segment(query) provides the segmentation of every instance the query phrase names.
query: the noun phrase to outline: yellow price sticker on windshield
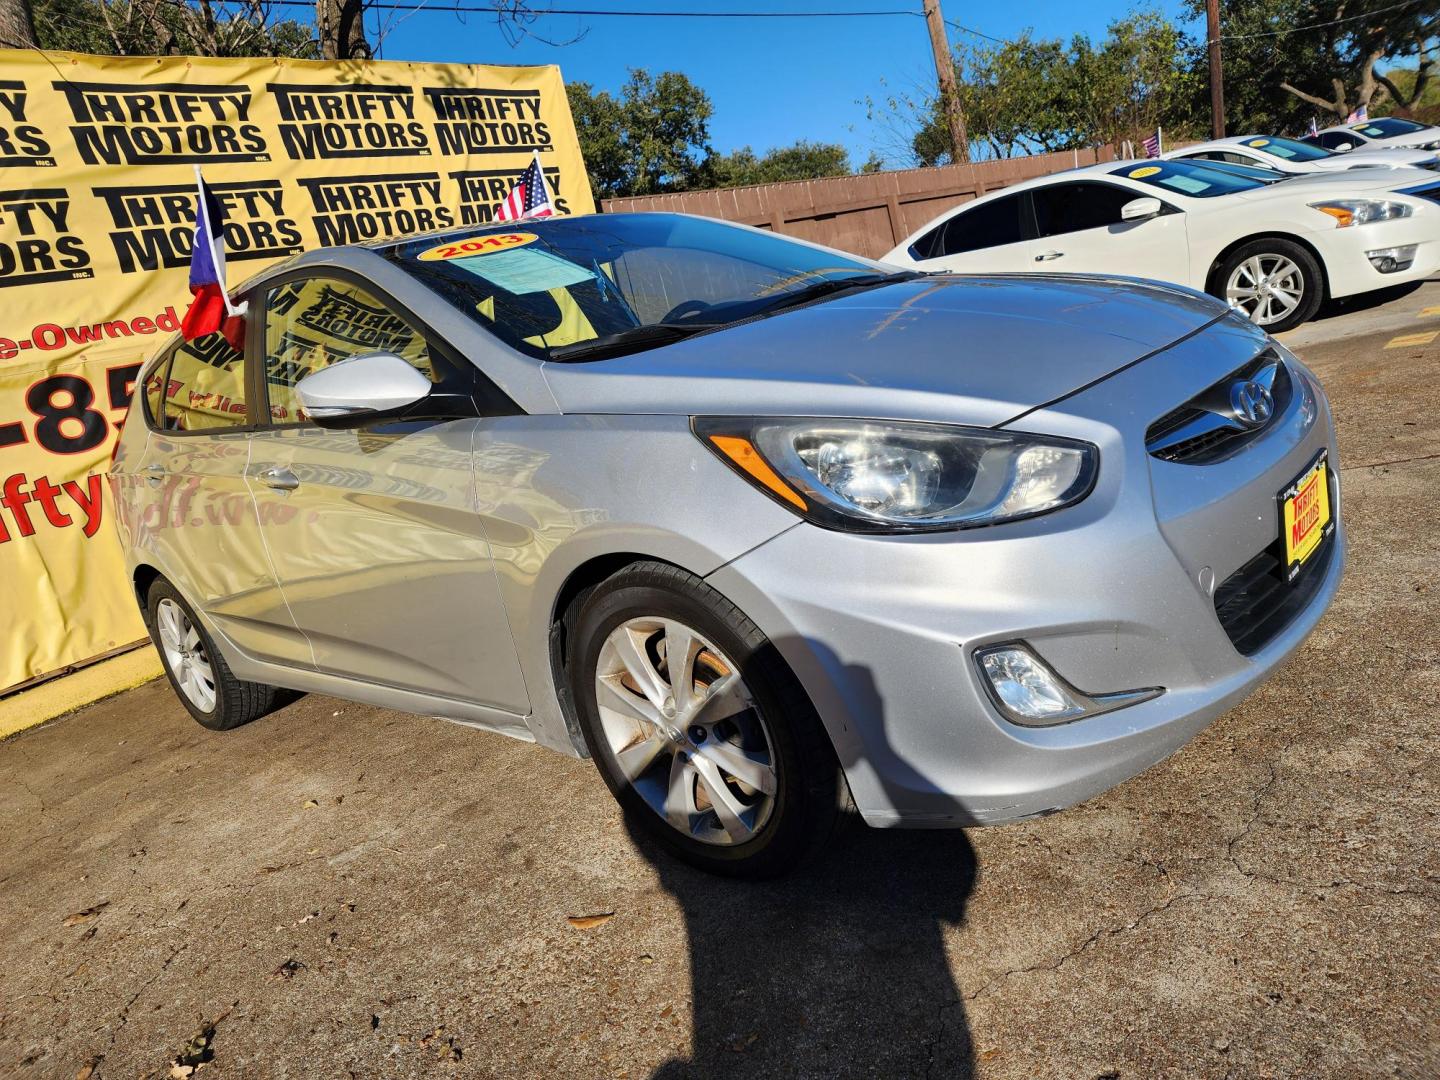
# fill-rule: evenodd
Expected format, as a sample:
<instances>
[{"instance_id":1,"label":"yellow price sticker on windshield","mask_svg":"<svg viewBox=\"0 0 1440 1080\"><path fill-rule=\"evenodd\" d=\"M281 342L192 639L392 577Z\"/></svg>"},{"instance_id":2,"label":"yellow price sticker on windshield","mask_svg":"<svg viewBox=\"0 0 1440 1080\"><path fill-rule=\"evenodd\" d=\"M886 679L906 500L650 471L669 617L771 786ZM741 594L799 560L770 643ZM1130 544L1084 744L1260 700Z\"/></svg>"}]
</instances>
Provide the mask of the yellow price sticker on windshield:
<instances>
[{"instance_id":1,"label":"yellow price sticker on windshield","mask_svg":"<svg viewBox=\"0 0 1440 1080\"><path fill-rule=\"evenodd\" d=\"M432 247L420 253L417 257L420 261L442 261L488 254L511 249L529 244L539 239L536 234L524 232L483 235Z\"/></svg>"},{"instance_id":2,"label":"yellow price sticker on windshield","mask_svg":"<svg viewBox=\"0 0 1440 1080\"><path fill-rule=\"evenodd\" d=\"M1247 145L1251 147L1258 148L1268 145L1270 141L1269 139L1255 139L1248 142Z\"/></svg>"},{"instance_id":3,"label":"yellow price sticker on windshield","mask_svg":"<svg viewBox=\"0 0 1440 1080\"><path fill-rule=\"evenodd\" d=\"M1145 166L1130 171L1127 176L1133 179L1144 179L1148 177L1153 176L1161 172L1160 166Z\"/></svg>"}]
</instances>

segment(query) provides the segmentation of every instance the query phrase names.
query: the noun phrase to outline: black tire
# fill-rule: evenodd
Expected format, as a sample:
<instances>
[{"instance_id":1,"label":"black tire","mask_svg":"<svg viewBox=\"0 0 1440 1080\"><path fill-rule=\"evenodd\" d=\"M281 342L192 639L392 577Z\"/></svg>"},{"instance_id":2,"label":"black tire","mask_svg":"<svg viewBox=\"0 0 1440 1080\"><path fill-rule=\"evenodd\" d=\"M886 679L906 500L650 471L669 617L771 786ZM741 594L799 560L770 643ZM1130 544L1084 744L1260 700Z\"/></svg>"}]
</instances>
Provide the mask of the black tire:
<instances>
[{"instance_id":1,"label":"black tire","mask_svg":"<svg viewBox=\"0 0 1440 1080\"><path fill-rule=\"evenodd\" d=\"M1304 291L1298 304L1288 315L1269 323L1255 322L1269 333L1281 333L1300 325L1313 317L1324 299L1325 281L1321 267L1313 254L1305 247L1293 241L1278 237L1260 239L1243 244L1224 258L1216 268L1211 279L1210 294L1227 301L1227 286L1232 276L1241 265L1253 258L1277 257L1287 259L1299 269Z\"/></svg>"},{"instance_id":2,"label":"black tire","mask_svg":"<svg viewBox=\"0 0 1440 1080\"><path fill-rule=\"evenodd\" d=\"M758 627L727 599L693 575L664 563L644 562L629 565L577 599L567 618L566 678L568 694L593 760L633 827L687 863L710 872L733 877L768 878L785 874L823 847L834 831L846 790L833 749L815 710L790 670ZM677 620L701 634L735 663L768 735L776 789L767 817L748 840L723 846L698 840L669 823L644 798L622 772L603 731L595 684L602 649L610 633L628 620L652 617Z\"/></svg>"},{"instance_id":3,"label":"black tire","mask_svg":"<svg viewBox=\"0 0 1440 1080\"><path fill-rule=\"evenodd\" d=\"M236 678L204 626L183 596L165 579L156 579L146 595L146 619L151 637L160 655L166 675L181 702L196 721L206 728L218 731L231 730L259 718L272 710L277 702L278 689L269 685L243 681ZM214 705L208 710L201 708L182 686L163 641L159 626L161 604L170 602L180 608L193 628L213 677Z\"/></svg>"}]
</instances>

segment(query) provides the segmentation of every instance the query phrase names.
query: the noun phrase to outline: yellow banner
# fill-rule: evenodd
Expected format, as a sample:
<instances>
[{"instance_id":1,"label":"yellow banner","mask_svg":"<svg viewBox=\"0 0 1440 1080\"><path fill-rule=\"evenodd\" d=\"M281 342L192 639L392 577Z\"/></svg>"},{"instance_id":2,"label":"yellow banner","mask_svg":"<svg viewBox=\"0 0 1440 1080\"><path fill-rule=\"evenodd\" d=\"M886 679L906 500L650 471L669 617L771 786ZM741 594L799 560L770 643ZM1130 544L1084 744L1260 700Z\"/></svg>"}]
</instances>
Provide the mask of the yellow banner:
<instances>
[{"instance_id":1,"label":"yellow banner","mask_svg":"<svg viewBox=\"0 0 1440 1080\"><path fill-rule=\"evenodd\" d=\"M144 636L115 536L105 469L142 361L175 330L187 304L197 164L226 212L226 254L232 287L266 265L310 247L361 242L391 235L486 222L537 150L561 213L592 213L594 207L558 68L207 58L126 58L0 50L0 612L5 616L6 646L0 658L0 691Z\"/></svg>"}]
</instances>

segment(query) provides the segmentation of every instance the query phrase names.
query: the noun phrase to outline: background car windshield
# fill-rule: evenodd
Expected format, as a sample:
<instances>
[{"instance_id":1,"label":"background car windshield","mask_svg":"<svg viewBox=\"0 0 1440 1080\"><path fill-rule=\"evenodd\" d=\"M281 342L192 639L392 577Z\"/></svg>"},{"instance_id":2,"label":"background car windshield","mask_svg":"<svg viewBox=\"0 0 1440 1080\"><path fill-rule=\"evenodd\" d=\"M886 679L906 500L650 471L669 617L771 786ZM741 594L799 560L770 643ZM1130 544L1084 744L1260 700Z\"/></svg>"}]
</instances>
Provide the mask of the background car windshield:
<instances>
[{"instance_id":1,"label":"background car windshield","mask_svg":"<svg viewBox=\"0 0 1440 1080\"><path fill-rule=\"evenodd\" d=\"M1184 160L1170 160L1139 164L1129 164L1113 171L1113 174L1169 191L1196 198L1209 198L1236 192L1261 189L1266 185L1258 180L1211 168L1208 163L1203 164Z\"/></svg>"},{"instance_id":2,"label":"background car windshield","mask_svg":"<svg viewBox=\"0 0 1440 1080\"><path fill-rule=\"evenodd\" d=\"M1386 117L1353 126L1353 130L1369 138L1376 139L1391 138L1424 130L1424 125L1400 118Z\"/></svg>"},{"instance_id":3,"label":"background car windshield","mask_svg":"<svg viewBox=\"0 0 1440 1080\"><path fill-rule=\"evenodd\" d=\"M1206 159L1203 167L1210 170L1223 172L1255 180L1265 184L1271 184L1290 179L1294 174L1259 166Z\"/></svg>"},{"instance_id":4,"label":"background car windshield","mask_svg":"<svg viewBox=\"0 0 1440 1080\"><path fill-rule=\"evenodd\" d=\"M1284 160L1305 162L1321 160L1334 156L1334 152L1323 148L1287 138L1275 137L1259 137L1244 141L1244 146Z\"/></svg>"},{"instance_id":5,"label":"background car windshield","mask_svg":"<svg viewBox=\"0 0 1440 1080\"><path fill-rule=\"evenodd\" d=\"M399 244L385 253L387 257L513 347L534 356L548 357L550 350L646 326L665 324L690 325L732 321L823 281L892 271L879 264L802 244L783 237L698 218L657 214L596 216L527 223Z\"/></svg>"}]
</instances>

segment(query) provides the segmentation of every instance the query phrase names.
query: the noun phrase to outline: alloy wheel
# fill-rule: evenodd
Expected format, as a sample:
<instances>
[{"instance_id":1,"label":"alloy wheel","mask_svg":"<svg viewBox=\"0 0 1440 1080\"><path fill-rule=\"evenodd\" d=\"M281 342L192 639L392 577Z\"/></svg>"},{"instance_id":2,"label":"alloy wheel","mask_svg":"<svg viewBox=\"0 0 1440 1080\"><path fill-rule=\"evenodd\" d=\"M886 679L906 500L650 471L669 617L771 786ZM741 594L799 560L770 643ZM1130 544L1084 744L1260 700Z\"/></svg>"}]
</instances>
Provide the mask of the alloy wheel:
<instances>
[{"instance_id":1,"label":"alloy wheel","mask_svg":"<svg viewBox=\"0 0 1440 1080\"><path fill-rule=\"evenodd\" d=\"M215 708L217 697L214 672L198 631L182 607L170 598L164 598L156 607L155 616L160 643L169 669L179 689L196 709L208 713Z\"/></svg>"},{"instance_id":2,"label":"alloy wheel","mask_svg":"<svg viewBox=\"0 0 1440 1080\"><path fill-rule=\"evenodd\" d=\"M775 747L762 715L735 662L699 632L677 620L657 616L629 619L609 633L598 655L594 686L606 747L619 771L653 811L681 833L708 844L731 845L746 842L763 828L772 812L778 787Z\"/></svg>"},{"instance_id":3,"label":"alloy wheel","mask_svg":"<svg viewBox=\"0 0 1440 1080\"><path fill-rule=\"evenodd\" d=\"M1295 262L1283 255L1261 253L1248 258L1235 267L1227 281L1225 295L1229 305L1260 326L1272 325L1288 317L1301 303L1305 296L1306 285L1303 271Z\"/></svg>"}]
</instances>

